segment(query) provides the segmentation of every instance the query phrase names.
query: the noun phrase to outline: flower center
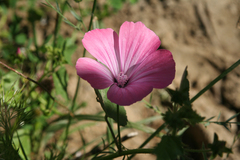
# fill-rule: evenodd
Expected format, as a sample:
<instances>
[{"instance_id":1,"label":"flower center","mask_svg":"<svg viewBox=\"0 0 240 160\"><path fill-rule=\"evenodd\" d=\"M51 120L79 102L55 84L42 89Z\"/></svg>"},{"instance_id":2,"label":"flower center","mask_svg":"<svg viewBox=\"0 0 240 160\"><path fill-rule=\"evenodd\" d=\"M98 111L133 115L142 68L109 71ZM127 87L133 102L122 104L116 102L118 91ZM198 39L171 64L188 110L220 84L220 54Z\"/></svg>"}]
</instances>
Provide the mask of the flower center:
<instances>
[{"instance_id":1,"label":"flower center","mask_svg":"<svg viewBox=\"0 0 240 160\"><path fill-rule=\"evenodd\" d=\"M121 88L125 87L128 81L128 79L127 75L126 75L122 72L120 72L117 77L117 83L120 88Z\"/></svg>"}]
</instances>

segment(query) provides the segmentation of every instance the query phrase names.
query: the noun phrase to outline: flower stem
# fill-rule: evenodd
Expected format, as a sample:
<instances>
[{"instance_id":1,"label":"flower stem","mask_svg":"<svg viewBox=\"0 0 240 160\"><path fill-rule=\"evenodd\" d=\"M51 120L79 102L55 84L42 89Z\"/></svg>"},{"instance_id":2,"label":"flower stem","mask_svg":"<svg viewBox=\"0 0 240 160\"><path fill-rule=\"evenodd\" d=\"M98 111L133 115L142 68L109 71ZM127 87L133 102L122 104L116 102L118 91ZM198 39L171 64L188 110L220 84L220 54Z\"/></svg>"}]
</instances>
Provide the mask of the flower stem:
<instances>
[{"instance_id":1,"label":"flower stem","mask_svg":"<svg viewBox=\"0 0 240 160\"><path fill-rule=\"evenodd\" d=\"M119 147L118 143L112 128L111 125L108 120L108 116L106 114L105 116L105 120L107 123L109 129L112 135L114 142L116 145L119 151L120 151L121 146Z\"/></svg>"},{"instance_id":2,"label":"flower stem","mask_svg":"<svg viewBox=\"0 0 240 160\"><path fill-rule=\"evenodd\" d=\"M117 103L117 119L118 133L118 138L119 144L118 142L119 146L118 148L119 150L119 154L122 150L121 146L122 148L121 140L120 129L119 120L120 122L119 110L119 106Z\"/></svg>"},{"instance_id":3,"label":"flower stem","mask_svg":"<svg viewBox=\"0 0 240 160\"><path fill-rule=\"evenodd\" d=\"M154 150L155 149L131 149L133 150L122 151L121 153L117 152L107 156L103 157L98 157L100 158L96 157L98 158L93 158L93 160L111 160L115 158L128 155L133 154L145 153L145 154L149 153L147 154L152 154Z\"/></svg>"},{"instance_id":4,"label":"flower stem","mask_svg":"<svg viewBox=\"0 0 240 160\"><path fill-rule=\"evenodd\" d=\"M140 145L138 149L141 149L142 148L153 138L162 130L166 127L166 123L163 124L153 133ZM131 155L128 159L129 160L135 156L135 154Z\"/></svg>"}]
</instances>

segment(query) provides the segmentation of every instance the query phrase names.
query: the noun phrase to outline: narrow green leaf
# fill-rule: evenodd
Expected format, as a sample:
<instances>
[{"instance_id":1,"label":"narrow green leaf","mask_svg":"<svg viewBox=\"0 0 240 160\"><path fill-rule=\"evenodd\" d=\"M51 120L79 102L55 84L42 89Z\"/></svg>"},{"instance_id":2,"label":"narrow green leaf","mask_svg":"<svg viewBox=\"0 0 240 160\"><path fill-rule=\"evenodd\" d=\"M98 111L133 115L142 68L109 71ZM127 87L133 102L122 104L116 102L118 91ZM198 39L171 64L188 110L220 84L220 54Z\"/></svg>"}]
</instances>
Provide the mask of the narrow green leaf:
<instances>
[{"instance_id":1,"label":"narrow green leaf","mask_svg":"<svg viewBox=\"0 0 240 160\"><path fill-rule=\"evenodd\" d=\"M237 117L240 113L240 112L234 115L225 121L228 122Z\"/></svg>"},{"instance_id":2,"label":"narrow green leaf","mask_svg":"<svg viewBox=\"0 0 240 160\"><path fill-rule=\"evenodd\" d=\"M61 13L61 11L57 0L54 2L56 2L57 10L57 11Z\"/></svg>"},{"instance_id":3,"label":"narrow green leaf","mask_svg":"<svg viewBox=\"0 0 240 160\"><path fill-rule=\"evenodd\" d=\"M78 115L73 115L73 118L79 121L84 120L99 121L103 121L101 122L105 121L104 117L99 115L85 115L82 114ZM52 123L57 122L61 120L67 120L69 118L69 114L65 115L64 115L51 122Z\"/></svg>"},{"instance_id":4,"label":"narrow green leaf","mask_svg":"<svg viewBox=\"0 0 240 160\"><path fill-rule=\"evenodd\" d=\"M191 104L193 102L198 98L209 89L216 83L224 77L230 72L237 67L240 63L240 59L236 62L221 74L211 82L204 88L198 93L190 100Z\"/></svg>"},{"instance_id":5,"label":"narrow green leaf","mask_svg":"<svg viewBox=\"0 0 240 160\"><path fill-rule=\"evenodd\" d=\"M61 95L63 99L64 98L66 100L68 100L67 88L68 76L65 68L63 67L61 67L57 72L53 73L53 79L56 92L57 95Z\"/></svg>"},{"instance_id":6,"label":"narrow green leaf","mask_svg":"<svg viewBox=\"0 0 240 160\"><path fill-rule=\"evenodd\" d=\"M206 152L202 152L202 153L204 160L208 160L207 157L207 156ZM205 150L205 146L203 142L202 145L202 149Z\"/></svg>"},{"instance_id":7,"label":"narrow green leaf","mask_svg":"<svg viewBox=\"0 0 240 160\"><path fill-rule=\"evenodd\" d=\"M129 122L128 122L126 126L127 127L136 129L142 131L146 133L150 133L151 134L155 132L155 129L152 128L139 123Z\"/></svg>"},{"instance_id":8,"label":"narrow green leaf","mask_svg":"<svg viewBox=\"0 0 240 160\"><path fill-rule=\"evenodd\" d=\"M214 118L216 117L214 116L213 116L209 118L205 121L209 121L213 119Z\"/></svg>"},{"instance_id":9,"label":"narrow green leaf","mask_svg":"<svg viewBox=\"0 0 240 160\"><path fill-rule=\"evenodd\" d=\"M18 149L21 148L18 153L19 153L19 154L22 158L27 159L30 157L31 151L30 134L30 130L26 128L22 129L20 129L16 132L14 134L13 141L15 145Z\"/></svg>"},{"instance_id":10,"label":"narrow green leaf","mask_svg":"<svg viewBox=\"0 0 240 160\"><path fill-rule=\"evenodd\" d=\"M28 159L23 146L19 136L18 133L19 132L16 132L17 134L18 141L22 152L25 159L25 160L29 160ZM25 141L24 143L26 143ZM28 136L28 138L29 138L29 137Z\"/></svg>"},{"instance_id":11,"label":"narrow green leaf","mask_svg":"<svg viewBox=\"0 0 240 160\"><path fill-rule=\"evenodd\" d=\"M77 14L69 3L68 1L67 4L69 6L71 14L80 22L82 22L82 18Z\"/></svg>"},{"instance_id":12,"label":"narrow green leaf","mask_svg":"<svg viewBox=\"0 0 240 160\"><path fill-rule=\"evenodd\" d=\"M217 121L220 119L221 113L220 111L219 114L217 118Z\"/></svg>"},{"instance_id":13,"label":"narrow green leaf","mask_svg":"<svg viewBox=\"0 0 240 160\"><path fill-rule=\"evenodd\" d=\"M72 56L76 50L77 49L77 45L72 45L68 47L67 47L64 52L64 57L67 62L67 63L72 65L72 58L71 60Z\"/></svg>"}]
</instances>

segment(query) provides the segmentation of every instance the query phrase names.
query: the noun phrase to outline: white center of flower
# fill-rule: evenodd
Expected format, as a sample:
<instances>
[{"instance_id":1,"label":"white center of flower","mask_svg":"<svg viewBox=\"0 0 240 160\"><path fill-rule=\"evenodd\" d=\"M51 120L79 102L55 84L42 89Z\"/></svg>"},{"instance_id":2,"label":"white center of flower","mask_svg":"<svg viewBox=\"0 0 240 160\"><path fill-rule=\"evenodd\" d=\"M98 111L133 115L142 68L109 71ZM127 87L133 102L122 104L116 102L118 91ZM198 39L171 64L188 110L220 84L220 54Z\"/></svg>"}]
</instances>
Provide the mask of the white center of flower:
<instances>
[{"instance_id":1,"label":"white center of flower","mask_svg":"<svg viewBox=\"0 0 240 160\"><path fill-rule=\"evenodd\" d=\"M117 77L117 83L120 88L126 87L125 86L128 81L128 79L127 75L126 75L122 72L120 72Z\"/></svg>"}]
</instances>

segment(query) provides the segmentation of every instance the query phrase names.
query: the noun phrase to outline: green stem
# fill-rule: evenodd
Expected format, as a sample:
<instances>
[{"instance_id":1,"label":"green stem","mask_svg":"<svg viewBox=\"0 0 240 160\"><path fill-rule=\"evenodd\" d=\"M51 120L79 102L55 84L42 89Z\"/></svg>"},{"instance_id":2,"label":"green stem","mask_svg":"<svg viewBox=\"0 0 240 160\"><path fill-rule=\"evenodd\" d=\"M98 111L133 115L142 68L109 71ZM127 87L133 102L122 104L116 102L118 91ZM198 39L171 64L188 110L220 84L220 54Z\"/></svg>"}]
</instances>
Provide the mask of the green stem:
<instances>
[{"instance_id":1,"label":"green stem","mask_svg":"<svg viewBox=\"0 0 240 160\"><path fill-rule=\"evenodd\" d=\"M93 8L92 8L90 21L88 29L89 32L91 30L93 17L95 9L96 4L96 0L94 0L93 4ZM83 57L85 57L86 51L85 47L84 49L83 53Z\"/></svg>"},{"instance_id":2,"label":"green stem","mask_svg":"<svg viewBox=\"0 0 240 160\"><path fill-rule=\"evenodd\" d=\"M154 150L155 149L131 149L133 150L122 151L121 153L117 152L110 155L104 157L94 158L92 159L95 160L111 160L115 158L128 155L133 154L141 154L145 153L146 154L152 154Z\"/></svg>"},{"instance_id":3,"label":"green stem","mask_svg":"<svg viewBox=\"0 0 240 160\"><path fill-rule=\"evenodd\" d=\"M121 153L122 149L121 150L122 143L121 145L121 140L120 127L119 123L120 119L119 112L119 106L117 103L117 120L118 132L118 136L119 144L118 142L119 145L118 150L119 148L119 153Z\"/></svg>"},{"instance_id":4,"label":"green stem","mask_svg":"<svg viewBox=\"0 0 240 160\"><path fill-rule=\"evenodd\" d=\"M166 127L166 124L165 123L163 124L153 133L139 146L139 149L143 148L148 142L152 139L162 130ZM128 159L129 160L135 156L135 154L131 155Z\"/></svg>"},{"instance_id":5,"label":"green stem","mask_svg":"<svg viewBox=\"0 0 240 160\"><path fill-rule=\"evenodd\" d=\"M110 123L109 123L107 115L105 115L105 120L107 123L109 129L111 133L114 140L114 142L116 145L119 151L121 150L121 148L120 150L121 146L119 147L118 143L112 128Z\"/></svg>"},{"instance_id":6,"label":"green stem","mask_svg":"<svg viewBox=\"0 0 240 160\"><path fill-rule=\"evenodd\" d=\"M109 150L110 152L114 152L114 149L113 148L115 147L115 143L111 132L109 127L107 127L107 139L109 146ZM113 119L109 118L108 119L108 120L111 126L112 129L113 127Z\"/></svg>"},{"instance_id":7,"label":"green stem","mask_svg":"<svg viewBox=\"0 0 240 160\"><path fill-rule=\"evenodd\" d=\"M61 14L57 13L57 17L55 23L54 33L53 46L54 51L55 50L57 43L58 33L60 29L63 16L62 18L62 15L60 19L60 15ZM66 4L65 2L62 8L62 14L64 14L66 8Z\"/></svg>"},{"instance_id":8,"label":"green stem","mask_svg":"<svg viewBox=\"0 0 240 160\"><path fill-rule=\"evenodd\" d=\"M95 9L96 4L96 0L94 0L92 9L91 14L90 23L88 29L89 32L92 26L92 22Z\"/></svg>"},{"instance_id":9,"label":"green stem","mask_svg":"<svg viewBox=\"0 0 240 160\"><path fill-rule=\"evenodd\" d=\"M213 151L210 149L183 149L187 152L191 152L198 153L209 152Z\"/></svg>"},{"instance_id":10,"label":"green stem","mask_svg":"<svg viewBox=\"0 0 240 160\"><path fill-rule=\"evenodd\" d=\"M189 101L192 103L204 93L209 89L216 83L224 77L230 72L237 67L240 63L240 59L236 62L221 74L211 82L197 94Z\"/></svg>"},{"instance_id":11,"label":"green stem","mask_svg":"<svg viewBox=\"0 0 240 160\"><path fill-rule=\"evenodd\" d=\"M76 102L76 98L78 94L78 92L80 81L80 77L78 77L78 80L76 89L72 103L71 108L71 113L74 109L74 107ZM67 145L66 141L68 136L69 130L70 125L72 120L72 116L70 115L69 114L69 119L68 124L66 128L64 143L66 145ZM94 2L92 10L92 15L93 15L95 7L96 1L97 0L94 0ZM92 17L91 17L89 26L89 30L90 30L92 23ZM84 48L84 51L83 58L85 55L86 50Z\"/></svg>"}]
</instances>

